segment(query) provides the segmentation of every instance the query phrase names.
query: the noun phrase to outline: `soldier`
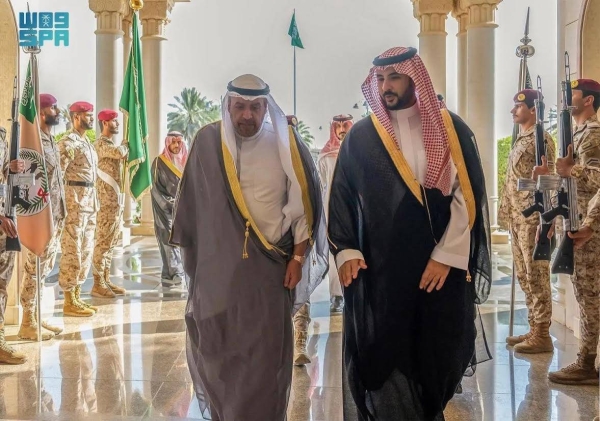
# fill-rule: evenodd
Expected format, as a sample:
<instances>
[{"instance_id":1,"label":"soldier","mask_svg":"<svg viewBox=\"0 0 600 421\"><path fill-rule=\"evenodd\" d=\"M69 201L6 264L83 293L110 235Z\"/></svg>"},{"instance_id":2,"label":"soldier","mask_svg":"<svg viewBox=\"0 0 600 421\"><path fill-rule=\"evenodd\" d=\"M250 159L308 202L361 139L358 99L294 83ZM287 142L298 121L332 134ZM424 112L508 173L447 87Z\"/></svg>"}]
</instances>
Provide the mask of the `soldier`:
<instances>
[{"instance_id":1,"label":"soldier","mask_svg":"<svg viewBox=\"0 0 600 421\"><path fill-rule=\"evenodd\" d=\"M17 230L15 225L12 220L0 214L0 364L24 364L27 360L26 355L17 351L6 343L4 325L4 318L8 294L7 290L13 271L16 252L12 252L6 251L6 240L7 236L13 238L17 236ZM8 147L6 141L6 132L4 128L0 127L0 162L2 165L0 180L4 185L7 180L9 167L8 163L9 155ZM24 161L16 160L10 163L10 170L15 173L24 171Z\"/></svg>"},{"instance_id":2,"label":"soldier","mask_svg":"<svg viewBox=\"0 0 600 421\"><path fill-rule=\"evenodd\" d=\"M113 250L117 243L124 206L124 196L121 189L123 162L127 157L129 149L127 143L122 143L119 147L114 143L113 136L119 133L118 113L113 110L103 110L97 116L102 125L102 134L95 144L95 148L99 159L99 166L97 172L99 180L97 186L100 208L97 218L96 241L93 258L94 285L91 293L92 297L107 298L113 298L117 295L125 295L125 289L112 283L110 279L110 272Z\"/></svg>"},{"instance_id":3,"label":"soldier","mask_svg":"<svg viewBox=\"0 0 600 421\"><path fill-rule=\"evenodd\" d=\"M40 113L39 117L41 138L49 184L50 198L52 210L54 233L43 254L40 258L40 276L43 283L54 266L64 225L66 210L63 181L60 166L60 154L50 131L52 127L59 124L59 111L56 98L49 94L40 94ZM36 256L28 250L24 267L20 301L23 308L23 318L18 335L20 339L31 340L37 340L38 331L37 327L36 296L37 287L36 270ZM42 327L52 333L42 332L42 340L47 340L62 332L61 328L53 326L42 320Z\"/></svg>"},{"instance_id":4,"label":"soldier","mask_svg":"<svg viewBox=\"0 0 600 421\"><path fill-rule=\"evenodd\" d=\"M99 207L95 185L97 176L98 157L94 148L85 132L93 128L94 117L92 104L83 101L72 104L69 110L74 129L67 132L58 143L60 152L61 165L65 180L65 190L67 213L61 244L62 253L59 272L59 283L65 294L63 310L64 316L87 317L94 315L99 308L82 301L80 297L81 285L85 280L89 272L93 253L96 218Z\"/></svg>"},{"instance_id":5,"label":"soldier","mask_svg":"<svg viewBox=\"0 0 600 421\"><path fill-rule=\"evenodd\" d=\"M549 333L552 309L549 261L533 261L533 252L536 242L536 235L540 220L539 213L526 218L521 214L531 203L533 192L517 192L517 179L530 177L536 162L535 130L536 126L536 111L533 101L538 98L538 90L526 89L515 94L512 112L514 122L520 125L520 132L510 153L505 184L498 213L499 223L504 226L509 225L512 239L512 250L518 281L525 295L530 331L523 335L506 337L506 341L516 352L530 353L553 352L553 343ZM545 131L546 156L550 171L554 171L555 145L550 135Z\"/></svg>"},{"instance_id":6,"label":"soldier","mask_svg":"<svg viewBox=\"0 0 600 421\"><path fill-rule=\"evenodd\" d=\"M598 212L593 197L598 191L598 185L591 174L600 166L600 124L597 117L597 112L600 107L600 84L596 81L588 79L572 80L572 102L573 108L572 115L576 125L573 135L573 146L569 149L566 157L558 159L556 164L558 175L576 177L579 214L583 222L580 232L575 235L578 248L575 253L575 273L572 279L576 298L580 308L580 326L581 336L578 357L575 362L558 371L549 373L548 378L555 383L573 385L599 385L599 375L595 363L600 330L599 319L599 307L600 303L599 292L600 266L596 261L600 246L600 236L593 231L598 227L594 223ZM578 237L589 237L589 241L584 243ZM537 173L544 174L547 170L543 168ZM586 214L591 201L590 215Z\"/></svg>"}]
</instances>

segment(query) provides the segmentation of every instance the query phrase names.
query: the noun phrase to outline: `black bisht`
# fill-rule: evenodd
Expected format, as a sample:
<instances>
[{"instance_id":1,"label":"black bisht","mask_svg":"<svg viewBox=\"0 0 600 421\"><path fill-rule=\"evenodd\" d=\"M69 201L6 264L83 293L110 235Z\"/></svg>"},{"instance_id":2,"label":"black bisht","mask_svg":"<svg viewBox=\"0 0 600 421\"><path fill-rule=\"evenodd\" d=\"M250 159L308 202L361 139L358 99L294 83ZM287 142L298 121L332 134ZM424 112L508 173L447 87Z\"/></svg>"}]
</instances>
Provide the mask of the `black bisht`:
<instances>
[{"instance_id":1,"label":"black bisht","mask_svg":"<svg viewBox=\"0 0 600 421\"><path fill-rule=\"evenodd\" d=\"M379 419L373 412L386 412L397 405L398 419L415 419L398 411L408 407L417 408L421 420L443 419L442 411L453 395L464 374L472 374L475 364L490 358L476 304L484 303L490 291L491 277L489 216L483 171L473 133L459 117L451 115L459 139L475 199L476 217L471 234L471 249L469 263L470 283L466 271L452 268L443 289L428 294L417 287L436 242L442 237L449 221L452 196L446 197L437 189L422 189L431 217L431 225L427 209L413 195L395 167L370 118L362 119L349 132L340 151L330 197L329 234L332 253L337 254L342 250L353 249L362 251L368 266L344 291L345 304L344 321L344 397L346 421ZM406 377L405 387L384 398L388 410L378 410L371 395L381 389L393 373Z\"/></svg>"}]
</instances>

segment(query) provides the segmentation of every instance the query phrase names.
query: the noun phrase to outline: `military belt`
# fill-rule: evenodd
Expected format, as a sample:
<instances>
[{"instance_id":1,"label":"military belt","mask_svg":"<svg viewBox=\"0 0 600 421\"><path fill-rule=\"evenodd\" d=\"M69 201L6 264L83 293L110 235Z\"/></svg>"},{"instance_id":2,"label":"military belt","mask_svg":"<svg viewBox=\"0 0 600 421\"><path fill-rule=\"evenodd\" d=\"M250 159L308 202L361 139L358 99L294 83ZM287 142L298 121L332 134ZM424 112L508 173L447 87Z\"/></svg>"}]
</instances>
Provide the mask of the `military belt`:
<instances>
[{"instance_id":1,"label":"military belt","mask_svg":"<svg viewBox=\"0 0 600 421\"><path fill-rule=\"evenodd\" d=\"M67 181L67 185L70 186L86 187L90 188L95 186L95 183L79 181L69 181L71 180Z\"/></svg>"}]
</instances>

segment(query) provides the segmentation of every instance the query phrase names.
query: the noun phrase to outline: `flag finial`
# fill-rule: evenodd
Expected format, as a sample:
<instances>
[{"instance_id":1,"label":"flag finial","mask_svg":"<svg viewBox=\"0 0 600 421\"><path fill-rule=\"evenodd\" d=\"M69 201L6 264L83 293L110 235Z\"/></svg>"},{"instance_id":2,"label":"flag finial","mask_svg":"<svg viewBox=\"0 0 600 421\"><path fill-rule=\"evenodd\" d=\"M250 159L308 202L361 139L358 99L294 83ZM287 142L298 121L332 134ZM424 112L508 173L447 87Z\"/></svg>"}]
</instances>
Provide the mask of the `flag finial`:
<instances>
[{"instance_id":1,"label":"flag finial","mask_svg":"<svg viewBox=\"0 0 600 421\"><path fill-rule=\"evenodd\" d=\"M143 8L144 4L143 0L130 0L130 5L133 10L137 11Z\"/></svg>"}]
</instances>

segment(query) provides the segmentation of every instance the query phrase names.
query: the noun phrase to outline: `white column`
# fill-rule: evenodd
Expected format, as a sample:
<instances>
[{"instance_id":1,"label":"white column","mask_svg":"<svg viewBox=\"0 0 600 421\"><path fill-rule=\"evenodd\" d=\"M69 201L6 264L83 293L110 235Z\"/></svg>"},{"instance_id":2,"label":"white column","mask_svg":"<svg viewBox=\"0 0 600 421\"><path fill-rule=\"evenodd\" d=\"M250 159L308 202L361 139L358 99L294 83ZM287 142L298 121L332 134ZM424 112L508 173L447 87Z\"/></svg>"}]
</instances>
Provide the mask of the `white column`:
<instances>
[{"instance_id":1,"label":"white column","mask_svg":"<svg viewBox=\"0 0 600 421\"><path fill-rule=\"evenodd\" d=\"M452 10L452 0L412 0L414 16L420 21L419 46L419 54L423 61L431 77L436 93L441 94L446 98L446 35L445 26L448 13Z\"/></svg>"},{"instance_id":2,"label":"white column","mask_svg":"<svg viewBox=\"0 0 600 421\"><path fill-rule=\"evenodd\" d=\"M467 121L476 137L486 182L486 188L489 199L491 222L492 226L497 226L497 204L498 200L497 177L497 150L494 126L495 122L494 114L495 108L495 27L495 11L500 0L466 0L465 3L469 11L469 23L467 27L467 95Z\"/></svg>"},{"instance_id":3,"label":"white column","mask_svg":"<svg viewBox=\"0 0 600 421\"><path fill-rule=\"evenodd\" d=\"M96 113L103 109L111 109L118 110L122 84L122 39L123 33L122 29L123 9L121 2L103 2L96 0L90 0L89 4L97 19L96 40L96 103L95 107ZM102 130L97 120L97 132ZM120 124L123 119L120 115ZM116 142L121 140L117 137Z\"/></svg>"},{"instance_id":4,"label":"white column","mask_svg":"<svg viewBox=\"0 0 600 421\"><path fill-rule=\"evenodd\" d=\"M453 10L453 15L458 22L459 27L457 35L457 59L458 103L458 114L463 118L467 118L467 82L468 64L467 31L467 27L469 18L467 9L460 9L457 2L457 7Z\"/></svg>"},{"instance_id":5,"label":"white column","mask_svg":"<svg viewBox=\"0 0 600 421\"><path fill-rule=\"evenodd\" d=\"M149 160L153 160L159 154L166 135L166 115L163 110L162 87L162 76L163 72L162 53L163 43L166 39L165 28L168 22L168 15L172 8L172 2L165 0L152 1L148 0L140 11L140 18L142 22L142 50L145 88L147 105L147 114L149 130L148 145ZM150 195L146 194L142 199L141 226L133 231L137 234L144 235L154 235L154 223Z\"/></svg>"}]
</instances>

